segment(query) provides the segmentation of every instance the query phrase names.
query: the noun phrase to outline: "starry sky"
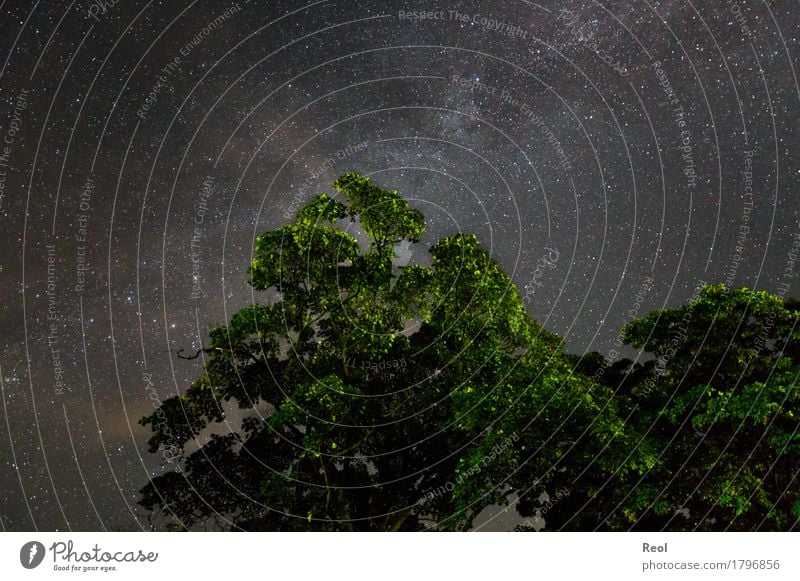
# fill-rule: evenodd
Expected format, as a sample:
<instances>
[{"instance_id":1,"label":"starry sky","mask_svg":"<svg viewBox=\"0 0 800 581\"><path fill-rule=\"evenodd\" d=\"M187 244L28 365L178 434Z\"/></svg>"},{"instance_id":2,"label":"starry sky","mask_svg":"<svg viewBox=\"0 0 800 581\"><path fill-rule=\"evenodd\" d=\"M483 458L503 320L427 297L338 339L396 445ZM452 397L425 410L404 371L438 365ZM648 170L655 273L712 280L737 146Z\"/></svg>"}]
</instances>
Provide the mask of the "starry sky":
<instances>
[{"instance_id":1,"label":"starry sky","mask_svg":"<svg viewBox=\"0 0 800 581\"><path fill-rule=\"evenodd\" d=\"M0 530L139 530L151 527L136 503L138 489L160 470L159 458L146 452L148 432L136 423L158 403L186 389L202 363L177 358L175 352L200 348L209 329L258 299L245 281L255 235L285 223L296 209L346 171L357 171L406 196L427 216L426 244L456 232L474 232L517 283L531 314L564 339L569 353L609 352L623 323L639 313L688 301L702 282L723 283L800 295L785 273L793 242L800 239L798 132L800 128L800 7L796 0L577 0L438 2L321 0L303 1L0 0L0 283L2 290L0 369Z\"/></svg>"}]
</instances>

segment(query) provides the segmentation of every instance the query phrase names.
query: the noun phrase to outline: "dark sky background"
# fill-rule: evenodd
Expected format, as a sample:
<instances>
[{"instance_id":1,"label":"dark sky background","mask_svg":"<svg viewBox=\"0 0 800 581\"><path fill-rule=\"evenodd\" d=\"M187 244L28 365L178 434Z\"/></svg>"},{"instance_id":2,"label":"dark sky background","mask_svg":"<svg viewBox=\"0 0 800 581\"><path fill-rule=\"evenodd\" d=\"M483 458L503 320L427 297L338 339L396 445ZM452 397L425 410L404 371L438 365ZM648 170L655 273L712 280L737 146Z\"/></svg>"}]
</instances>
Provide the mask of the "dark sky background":
<instances>
[{"instance_id":1,"label":"dark sky background","mask_svg":"<svg viewBox=\"0 0 800 581\"><path fill-rule=\"evenodd\" d=\"M800 5L796 0L676 0L416 2L326 1L37 1L0 1L0 283L2 287L0 370L3 421L0 427L0 524L3 530L137 530L150 527L136 503L138 489L159 471L159 458L146 452L147 432L136 421L153 410L152 397L163 400L186 389L202 364L176 358L174 350L199 348L211 325L224 323L236 309L258 300L245 282L254 237L287 221L284 216L347 170L357 171L405 195L427 216L426 244L458 231L475 232L527 295L529 312L565 339L568 352L610 351L621 325L634 313L686 302L703 280L773 291L786 281L795 297L798 285L784 277L792 241L799 235ZM414 21L402 12L432 10L436 18ZM535 272L543 255L557 256L552 265Z\"/></svg>"}]
</instances>

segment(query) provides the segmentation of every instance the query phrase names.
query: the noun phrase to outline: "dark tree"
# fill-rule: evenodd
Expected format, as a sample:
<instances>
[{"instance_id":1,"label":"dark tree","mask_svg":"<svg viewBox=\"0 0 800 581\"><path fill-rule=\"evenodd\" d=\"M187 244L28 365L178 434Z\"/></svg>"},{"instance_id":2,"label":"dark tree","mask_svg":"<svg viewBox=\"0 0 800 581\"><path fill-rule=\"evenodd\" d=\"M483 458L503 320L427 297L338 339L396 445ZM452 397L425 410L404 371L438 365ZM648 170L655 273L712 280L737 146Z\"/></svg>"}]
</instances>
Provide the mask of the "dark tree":
<instances>
[{"instance_id":1,"label":"dark tree","mask_svg":"<svg viewBox=\"0 0 800 581\"><path fill-rule=\"evenodd\" d=\"M623 330L626 341L654 356L644 365L629 368L630 375L621 382L632 395L621 407L631 411L632 427L645 439L658 461L642 478L618 484L619 502L611 520L614 528L646 530L786 530L796 527L800 512L800 395L798 388L800 333L798 303L763 292L744 289L730 290L721 284L705 286L697 299L684 306L655 311L626 325Z\"/></svg>"},{"instance_id":2,"label":"dark tree","mask_svg":"<svg viewBox=\"0 0 800 581\"><path fill-rule=\"evenodd\" d=\"M248 279L264 300L237 312L228 324L211 331L203 374L182 394L167 400L140 423L151 426L150 451L165 450L176 458L172 468L143 487L141 504L179 529L213 526L234 530L469 530L479 512L493 505L509 506L523 517L544 516L549 530L788 530L800 519L800 396L797 389L800 352L799 303L762 292L709 285L687 305L655 311L624 326L623 340L643 355L637 360L607 361L600 353L572 356L563 353L562 341L527 315L517 288L472 234L443 237L426 251L416 249L417 263L400 265L395 252L400 245L418 245L424 232L424 217L393 190L386 190L351 172L334 182L336 195L319 194L299 210L294 222L258 237ZM229 421L233 405L245 419Z\"/></svg>"},{"instance_id":3,"label":"dark tree","mask_svg":"<svg viewBox=\"0 0 800 581\"><path fill-rule=\"evenodd\" d=\"M201 527L212 521L229 530L370 530L467 529L481 510L492 504L511 504L524 516L533 516L545 501L542 492L565 491L547 516L548 528L582 528L602 520L612 505L604 492L613 478L634 479L652 465L618 415L611 389L574 370L559 338L547 332L526 313L518 289L473 235L455 235L436 242L423 262L399 267L395 255L399 244L418 244L424 231L423 216L394 191L382 189L368 179L349 172L333 183L338 195L319 194L299 210L294 222L258 237L249 282L264 300L235 314L228 325L211 331L204 372L182 395L171 398L141 423L152 427L150 451L171 450L177 458L172 470L151 480L143 489L142 506L167 516L177 527ZM240 425L227 425L226 411L234 404L246 414Z\"/></svg>"}]
</instances>

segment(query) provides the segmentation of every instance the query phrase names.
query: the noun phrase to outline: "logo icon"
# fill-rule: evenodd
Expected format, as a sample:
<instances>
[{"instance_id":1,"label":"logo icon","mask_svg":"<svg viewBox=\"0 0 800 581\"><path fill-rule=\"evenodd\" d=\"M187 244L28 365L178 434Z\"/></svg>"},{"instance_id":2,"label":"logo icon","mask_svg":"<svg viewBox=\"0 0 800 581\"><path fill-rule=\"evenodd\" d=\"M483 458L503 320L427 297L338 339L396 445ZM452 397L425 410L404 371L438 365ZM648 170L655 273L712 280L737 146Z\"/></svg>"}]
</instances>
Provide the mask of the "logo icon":
<instances>
[{"instance_id":1,"label":"logo icon","mask_svg":"<svg viewBox=\"0 0 800 581\"><path fill-rule=\"evenodd\" d=\"M43 544L37 541L32 541L24 544L20 551L20 561L23 567L27 569L33 569L40 565L45 556L45 548Z\"/></svg>"}]
</instances>

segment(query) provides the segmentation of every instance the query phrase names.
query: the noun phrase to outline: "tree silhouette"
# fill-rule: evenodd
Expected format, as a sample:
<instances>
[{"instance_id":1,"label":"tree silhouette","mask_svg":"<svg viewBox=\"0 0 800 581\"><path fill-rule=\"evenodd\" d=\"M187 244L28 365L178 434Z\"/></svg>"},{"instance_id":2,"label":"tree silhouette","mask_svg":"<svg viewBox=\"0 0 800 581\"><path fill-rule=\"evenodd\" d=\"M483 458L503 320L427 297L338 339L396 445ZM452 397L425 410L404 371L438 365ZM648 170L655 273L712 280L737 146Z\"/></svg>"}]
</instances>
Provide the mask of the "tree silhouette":
<instances>
[{"instance_id":1,"label":"tree silhouette","mask_svg":"<svg viewBox=\"0 0 800 581\"><path fill-rule=\"evenodd\" d=\"M655 356L647 364L631 370L629 403L636 407L634 427L649 440L659 460L642 481L627 483L627 514L620 512L618 526L643 530L789 530L800 517L800 393L798 389L800 331L796 301L744 288L729 290L722 284L704 286L698 298L681 307L656 311L627 324L623 331L627 342Z\"/></svg>"},{"instance_id":2,"label":"tree silhouette","mask_svg":"<svg viewBox=\"0 0 800 581\"><path fill-rule=\"evenodd\" d=\"M573 371L557 337L547 332L526 313L516 287L473 235L445 237L431 247L426 262L397 266L394 253L399 244L418 243L424 229L423 216L394 191L383 189L358 174L346 173L333 184L340 196L318 195L300 209L294 222L257 237L249 284L264 294L264 301L236 312L227 326L212 329L204 372L182 396L169 399L140 423L151 426L150 451L172 450L178 460L175 468L153 479L143 490L142 506L168 515L183 527L196 527L215 519L223 528L274 530L397 530L469 528L476 514L490 504L513 502L523 512L535 511L540 492L528 493L516 504L517 492L544 486L564 486L591 465L586 487L576 487L569 497L572 503L590 502L593 482L630 467L624 426L617 416L609 389ZM248 411L240 425L227 424L226 404Z\"/></svg>"},{"instance_id":3,"label":"tree silhouette","mask_svg":"<svg viewBox=\"0 0 800 581\"><path fill-rule=\"evenodd\" d=\"M205 359L204 371L182 395L168 399L140 423L153 429L148 448L174 458L170 469L143 486L140 504L174 529L377 531L470 529L481 511L493 505L510 506L523 517L543 517L549 530L787 530L800 518L798 395L798 303L765 293L710 284L688 305L655 311L624 326L623 340L642 353L641 361L607 361L601 354L565 355L561 340L530 317L514 284L472 234L444 237L426 250L417 247L424 232L424 217L395 191L383 189L359 174L347 173L333 183L336 195L319 194L300 209L292 223L258 236L248 281L264 300L236 312L226 326L214 328L204 349ZM402 265L395 252L410 245L417 260Z\"/></svg>"}]
</instances>

